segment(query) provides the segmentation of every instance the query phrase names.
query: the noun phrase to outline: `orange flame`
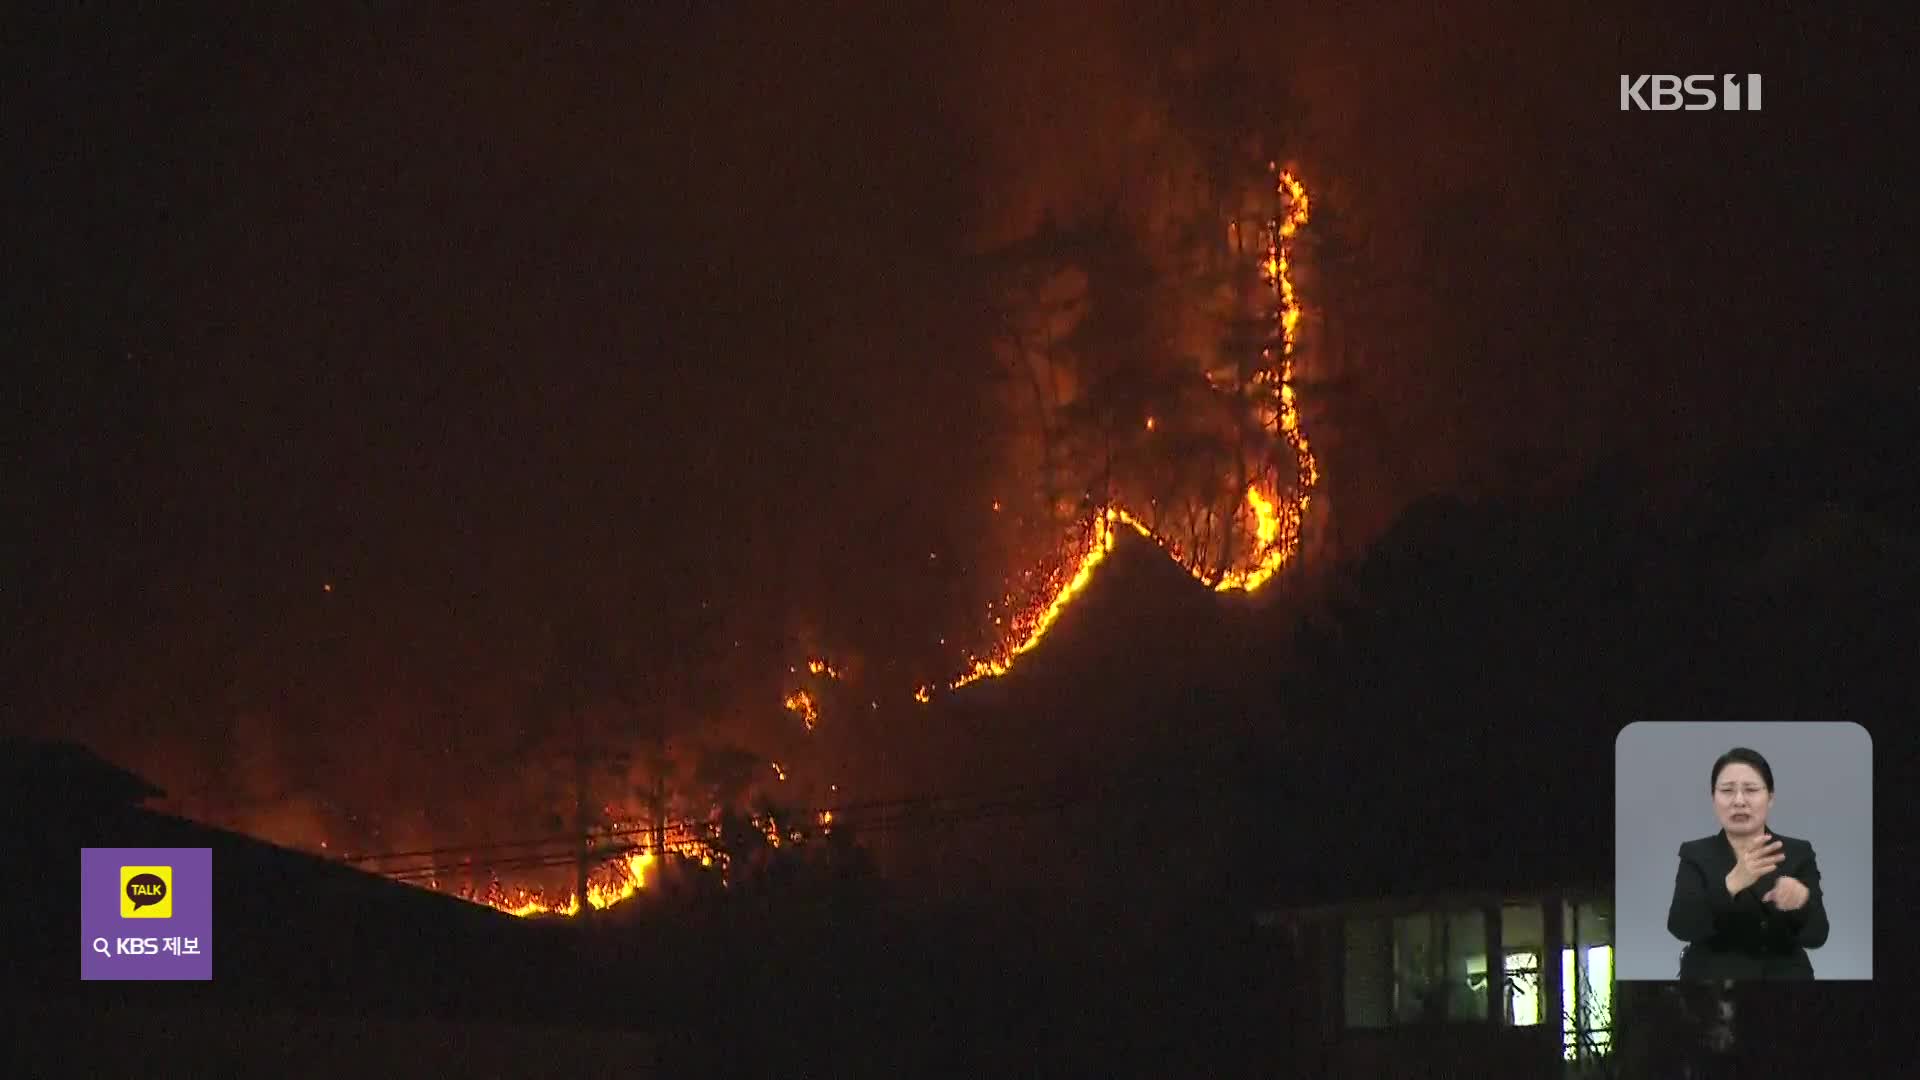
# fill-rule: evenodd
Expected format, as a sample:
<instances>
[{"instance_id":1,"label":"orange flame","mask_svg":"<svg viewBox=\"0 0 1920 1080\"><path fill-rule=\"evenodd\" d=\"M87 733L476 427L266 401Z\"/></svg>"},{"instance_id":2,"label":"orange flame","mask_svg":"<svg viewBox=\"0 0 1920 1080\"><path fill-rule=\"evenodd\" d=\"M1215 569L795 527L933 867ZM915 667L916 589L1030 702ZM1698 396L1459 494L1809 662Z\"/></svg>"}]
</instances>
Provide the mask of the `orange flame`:
<instances>
[{"instance_id":1,"label":"orange flame","mask_svg":"<svg viewBox=\"0 0 1920 1080\"><path fill-rule=\"evenodd\" d=\"M817 706L811 694L804 690L791 692L784 700L784 707L800 716L809 733L815 729L819 716Z\"/></svg>"},{"instance_id":2,"label":"orange flame","mask_svg":"<svg viewBox=\"0 0 1920 1080\"><path fill-rule=\"evenodd\" d=\"M1301 424L1293 378L1293 356L1301 310L1291 275L1291 241L1308 221L1309 201L1305 187L1289 172L1276 170L1276 193L1286 207L1284 215L1265 227L1266 249L1259 260L1266 286L1271 290L1280 356L1275 364L1271 347L1262 350L1263 363L1253 382L1273 391L1261 414L1295 452L1296 474L1290 491L1258 481L1248 487L1242 499L1253 540L1244 567L1224 569L1215 576L1202 568L1188 567L1190 575L1216 591L1255 591L1274 577L1299 551L1302 525L1320 474ZM1009 626L1008 643L990 658L972 660L970 668L948 685L955 690L978 680L1006 675L1019 657L1035 648L1075 599L1083 593L1113 549L1118 526L1128 526L1186 567L1178 547L1122 506L1106 506L1093 517L1084 549L1076 554L1050 598L1013 617L994 620ZM645 888L657 853L645 850L616 858L590 875L585 902L590 909L606 909ZM471 899L521 917L548 913L571 916L583 910L579 897L570 893L557 903L526 889L502 890L497 884ZM726 858L698 837L668 842L665 849L710 867ZM819 723L819 708L811 692L796 689L783 699L784 707L800 716L809 732ZM756 823L772 846L801 838L798 830L784 835L770 818ZM839 680L841 673L823 658L809 659L807 673ZM819 811L815 820L824 831L832 829L833 811ZM914 692L916 702L928 703L935 688L922 684ZM785 766L773 761L772 769L785 781ZM1147 430L1157 430L1157 419L1146 417ZM1240 227L1234 223L1230 235L1237 245Z\"/></svg>"},{"instance_id":3,"label":"orange flame","mask_svg":"<svg viewBox=\"0 0 1920 1080\"><path fill-rule=\"evenodd\" d=\"M647 873L656 860L651 850L625 856L599 871L604 880L589 880L587 902L593 910L603 910L630 897L646 886ZM519 917L527 917L540 914L577 915L581 909L578 896L570 892L562 902L553 902L525 890L512 890L509 894L484 894L468 898Z\"/></svg>"},{"instance_id":4,"label":"orange flame","mask_svg":"<svg viewBox=\"0 0 1920 1080\"><path fill-rule=\"evenodd\" d=\"M1253 540L1248 567L1223 569L1216 577L1197 567L1188 570L1198 581L1217 591L1254 591L1269 581L1298 553L1302 528L1320 473L1301 425L1293 379L1293 357L1301 309L1291 274L1291 241L1309 220L1309 197L1303 184L1291 173L1270 165L1275 174L1275 194L1285 207L1284 215L1265 226L1266 249L1260 262L1266 286L1273 294L1273 310L1281 356L1276 366L1270 347L1262 350L1263 365L1253 378L1256 384L1273 388L1273 398L1262 413L1295 453L1296 468L1292 492L1264 489L1259 482L1249 486L1242 502L1251 518ZM974 659L969 669L949 685L954 689L1010 671L1016 659L1037 646L1061 615L1085 589L1114 546L1115 525L1127 525L1180 561L1178 547L1124 508L1110 505L1095 516L1089 542L1064 582L1044 605L1037 605L1030 614L1012 620L1014 635L994 657ZM1154 417L1146 418L1149 432L1158 426ZM926 701L924 686L915 699ZM1229 237L1237 242L1237 224Z\"/></svg>"}]
</instances>

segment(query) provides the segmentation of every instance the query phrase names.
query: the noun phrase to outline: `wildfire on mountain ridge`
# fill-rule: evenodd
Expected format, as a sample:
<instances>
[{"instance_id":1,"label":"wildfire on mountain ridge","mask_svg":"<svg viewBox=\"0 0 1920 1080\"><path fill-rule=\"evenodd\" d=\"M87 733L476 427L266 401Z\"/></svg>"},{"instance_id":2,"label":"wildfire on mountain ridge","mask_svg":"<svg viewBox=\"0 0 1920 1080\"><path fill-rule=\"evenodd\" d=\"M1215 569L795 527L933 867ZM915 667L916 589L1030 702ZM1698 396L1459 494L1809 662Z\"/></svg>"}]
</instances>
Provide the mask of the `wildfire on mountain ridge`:
<instances>
[{"instance_id":1,"label":"wildfire on mountain ridge","mask_svg":"<svg viewBox=\"0 0 1920 1080\"><path fill-rule=\"evenodd\" d=\"M1291 488L1255 483L1246 488L1242 504L1251 520L1252 543L1244 564L1211 573L1186 561L1176 543L1153 530L1141 517L1121 506L1107 506L1095 514L1084 547L1065 561L1073 570L1054 576L1059 584L1046 599L1010 621L1011 633L991 657L974 659L968 669L949 684L952 689L1009 673L1017 658L1034 648L1087 586L1114 546L1116 525L1128 526L1178 560L1196 580L1216 591L1255 591L1274 577L1298 552L1303 524L1321 475L1301 424L1293 381L1293 359L1301 310L1291 273L1293 240L1309 219L1310 203L1305 187L1291 172L1271 167L1276 179L1274 191L1284 210L1264 225L1265 253L1261 263L1263 281L1272 298L1275 339L1261 348L1262 362L1252 382L1272 390L1261 406L1262 421L1294 451L1295 471ZM1157 419L1149 417L1147 428L1157 428Z\"/></svg>"}]
</instances>

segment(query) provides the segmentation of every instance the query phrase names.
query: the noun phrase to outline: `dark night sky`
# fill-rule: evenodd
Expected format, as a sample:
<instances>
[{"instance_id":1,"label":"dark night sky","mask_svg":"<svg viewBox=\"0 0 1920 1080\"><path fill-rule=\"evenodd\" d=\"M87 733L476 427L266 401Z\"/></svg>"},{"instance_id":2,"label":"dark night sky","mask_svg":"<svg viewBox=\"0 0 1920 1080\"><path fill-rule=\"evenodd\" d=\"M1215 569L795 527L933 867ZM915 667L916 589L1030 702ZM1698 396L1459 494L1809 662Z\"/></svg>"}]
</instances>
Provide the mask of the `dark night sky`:
<instances>
[{"instance_id":1,"label":"dark night sky","mask_svg":"<svg viewBox=\"0 0 1920 1080\"><path fill-rule=\"evenodd\" d=\"M978 593L1019 565L975 527L995 491L984 316L965 253L1136 195L1133 134L1152 121L1182 57L1237 58L1263 100L1300 102L1279 124L1326 217L1370 244L1355 280L1302 281L1331 346L1302 363L1330 389L1305 403L1343 545L1360 545L1417 494L1561 483L1594 457L1627 448L1681 475L1715 445L1790 419L1808 387L1885 367L1888 235L1880 214L1888 69L1867 54L1878 27L1736 14L1683 26L1660 4L1603 15L1303 11L1024 5L1021 15L878 16L855 5L801 23L753 5L651 5L479 19L468 13L265 6L215 19L160 13L33 27L38 56L6 94L22 153L12 203L19 339L10 435L8 727L76 734L188 790L232 783L219 743L250 765L261 800L292 790L362 808L402 784L420 801L487 785L491 688L512 682L540 623L586 603L653 634L694 634L734 677L739 725L777 724L779 675L808 648L859 657L905 687L956 659L937 639L966 632ZM1619 113L1622 71L1762 71L1767 109L1758 115Z\"/></svg>"}]
</instances>

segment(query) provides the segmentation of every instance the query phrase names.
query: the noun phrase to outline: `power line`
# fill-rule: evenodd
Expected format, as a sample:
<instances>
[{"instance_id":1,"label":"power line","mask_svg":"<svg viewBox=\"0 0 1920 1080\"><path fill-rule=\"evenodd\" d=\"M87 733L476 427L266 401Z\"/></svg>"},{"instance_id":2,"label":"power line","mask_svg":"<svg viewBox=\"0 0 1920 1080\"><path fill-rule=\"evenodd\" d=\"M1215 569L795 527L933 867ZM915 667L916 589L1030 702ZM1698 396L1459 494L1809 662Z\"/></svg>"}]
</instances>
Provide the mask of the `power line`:
<instances>
[{"instance_id":1,"label":"power line","mask_svg":"<svg viewBox=\"0 0 1920 1080\"><path fill-rule=\"evenodd\" d=\"M1075 805L1090 802L1101 796L1127 790L1123 787L1082 787L1077 791L1041 789L1024 799L1008 799L955 808L939 813L894 814L865 821L837 822L834 827L850 827L857 835L925 831L1058 812ZM389 872L385 875L397 880L417 881L481 870L496 874L502 871L542 869L572 865L577 859L577 852L533 853L500 860L451 862L412 867ZM672 843L697 842L719 851L716 837L709 826L690 836L680 832ZM926 805L950 799L922 798L869 805ZM628 835L652 833L648 827L621 831Z\"/></svg>"},{"instance_id":2,"label":"power line","mask_svg":"<svg viewBox=\"0 0 1920 1080\"><path fill-rule=\"evenodd\" d=\"M895 811L899 814L880 815L880 820L890 820L918 808L929 808L946 803L962 804L951 809L967 809L985 798L1026 793L1038 794L1077 790L1085 793L1080 798L1122 794L1139 789L1161 793L1162 798L1184 793L1176 778L1164 776L1100 783L1077 778L1042 782L1019 782L967 792L913 795L892 799L851 802L794 811L806 820L817 821L822 813L833 813L836 824L858 824L857 817L873 811ZM356 864L394 860L579 843L584 837L576 830L517 840L497 841L342 857L339 861ZM708 819L686 817L669 820L661 825L635 824L592 832L586 839L602 839L651 834L662 829L689 839L704 839L713 822ZM1195 784L1204 778L1193 777Z\"/></svg>"},{"instance_id":3,"label":"power line","mask_svg":"<svg viewBox=\"0 0 1920 1080\"><path fill-rule=\"evenodd\" d=\"M342 856L339 861L354 864L462 853L501 850L522 847L535 847L560 843L575 844L582 840L582 834L576 830L521 840L489 842L404 851ZM634 825L587 834L589 839L654 831L653 825ZM665 823L665 828L671 830L698 819L687 818Z\"/></svg>"}]
</instances>

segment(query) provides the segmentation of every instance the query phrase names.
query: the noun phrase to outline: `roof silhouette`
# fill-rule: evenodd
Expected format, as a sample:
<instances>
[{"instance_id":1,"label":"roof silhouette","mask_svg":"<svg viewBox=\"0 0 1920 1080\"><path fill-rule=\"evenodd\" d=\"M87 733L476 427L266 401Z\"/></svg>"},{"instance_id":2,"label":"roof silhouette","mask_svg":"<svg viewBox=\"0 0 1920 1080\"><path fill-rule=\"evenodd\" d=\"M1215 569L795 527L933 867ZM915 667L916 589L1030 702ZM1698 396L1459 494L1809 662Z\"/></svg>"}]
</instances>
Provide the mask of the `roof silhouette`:
<instances>
[{"instance_id":1,"label":"roof silhouette","mask_svg":"<svg viewBox=\"0 0 1920 1080\"><path fill-rule=\"evenodd\" d=\"M552 932L483 906L143 806L160 789L78 745L10 742L5 767L8 829L0 846L0 876L15 884L0 902L0 912L16 933L15 973L66 985L77 971L80 849L110 847L206 848L212 852L215 980L196 993L223 1000L415 1014L490 1016L544 1006L540 991L491 977L499 969L544 953Z\"/></svg>"},{"instance_id":2,"label":"roof silhouette","mask_svg":"<svg viewBox=\"0 0 1920 1080\"><path fill-rule=\"evenodd\" d=\"M149 799L164 796L164 791L144 778L106 760L83 745L67 742L11 737L0 741L0 790L10 802L58 804L65 807L138 805Z\"/></svg>"}]
</instances>

